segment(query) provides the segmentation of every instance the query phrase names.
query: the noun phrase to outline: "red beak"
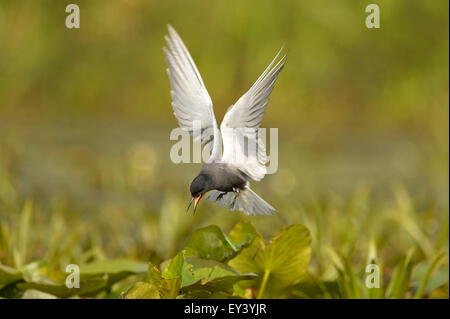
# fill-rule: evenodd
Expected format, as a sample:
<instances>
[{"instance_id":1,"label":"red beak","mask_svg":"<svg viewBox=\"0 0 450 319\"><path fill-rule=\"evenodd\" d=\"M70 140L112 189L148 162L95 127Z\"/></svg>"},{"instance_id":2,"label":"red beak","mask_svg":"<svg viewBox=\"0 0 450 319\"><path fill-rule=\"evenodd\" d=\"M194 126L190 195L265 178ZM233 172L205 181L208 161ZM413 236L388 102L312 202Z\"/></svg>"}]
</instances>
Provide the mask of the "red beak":
<instances>
[{"instance_id":1,"label":"red beak","mask_svg":"<svg viewBox=\"0 0 450 319\"><path fill-rule=\"evenodd\" d=\"M195 215L196 208L200 199L202 198L202 194L197 195L196 197L192 197L189 203L187 210L189 210L190 207L193 201L194 201L194 213Z\"/></svg>"},{"instance_id":2,"label":"red beak","mask_svg":"<svg viewBox=\"0 0 450 319\"><path fill-rule=\"evenodd\" d=\"M199 201L202 197L202 194L200 194L196 196L194 200L194 213L195 215L196 208Z\"/></svg>"}]
</instances>

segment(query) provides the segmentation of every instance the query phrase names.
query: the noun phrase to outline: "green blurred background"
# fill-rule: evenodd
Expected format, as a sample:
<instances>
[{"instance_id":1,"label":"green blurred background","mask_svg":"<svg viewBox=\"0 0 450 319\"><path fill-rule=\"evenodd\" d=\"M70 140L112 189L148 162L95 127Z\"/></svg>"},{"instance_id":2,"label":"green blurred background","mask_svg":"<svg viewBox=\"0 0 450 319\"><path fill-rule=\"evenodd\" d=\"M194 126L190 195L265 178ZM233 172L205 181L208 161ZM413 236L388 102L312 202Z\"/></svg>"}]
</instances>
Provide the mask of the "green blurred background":
<instances>
[{"instance_id":1,"label":"green blurred background","mask_svg":"<svg viewBox=\"0 0 450 319\"><path fill-rule=\"evenodd\" d=\"M65 7L70 1L23 1L1 0L0 9L0 262L16 266L37 258L54 261L56 265L117 257L126 257L157 262L173 256L194 229L213 223L226 230L240 219L251 220L265 236L277 234L280 227L293 223L305 223L313 233L313 271L326 273L327 258L323 247L330 246L348 255L356 266L364 262L369 240L374 239L387 266L400 259L411 246L418 246L417 260L427 262L438 251L448 251L449 133L449 36L448 1L376 1L381 10L381 29L365 28L366 5L374 1L196 1L93 1L77 0L81 13L81 29L67 29ZM279 171L253 186L254 190L280 211L277 215L251 217L221 209L203 200L195 217L184 212L189 196L189 184L200 168L200 164L172 164L168 153L174 142L169 140L169 133L177 124L172 112L165 58L162 50L168 22L179 32L195 60L213 101L217 119L221 121L226 110L252 85L284 43L289 53L287 63L276 84L262 126L279 128ZM448 269L440 278L448 278Z\"/></svg>"}]
</instances>

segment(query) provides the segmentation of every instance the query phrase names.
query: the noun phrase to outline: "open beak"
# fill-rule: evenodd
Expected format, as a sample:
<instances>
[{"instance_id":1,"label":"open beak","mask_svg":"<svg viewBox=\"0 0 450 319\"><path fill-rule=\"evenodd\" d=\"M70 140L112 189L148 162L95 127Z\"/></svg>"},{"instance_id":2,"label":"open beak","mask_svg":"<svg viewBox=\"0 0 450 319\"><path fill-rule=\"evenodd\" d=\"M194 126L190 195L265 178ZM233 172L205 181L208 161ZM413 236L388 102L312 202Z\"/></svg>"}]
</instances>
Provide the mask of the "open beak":
<instances>
[{"instance_id":1,"label":"open beak","mask_svg":"<svg viewBox=\"0 0 450 319\"><path fill-rule=\"evenodd\" d=\"M196 208L200 199L201 199L202 195L203 194L200 194L195 197L192 197L187 208L187 212L188 211L192 203L193 201L194 203L194 213L195 215Z\"/></svg>"}]
</instances>

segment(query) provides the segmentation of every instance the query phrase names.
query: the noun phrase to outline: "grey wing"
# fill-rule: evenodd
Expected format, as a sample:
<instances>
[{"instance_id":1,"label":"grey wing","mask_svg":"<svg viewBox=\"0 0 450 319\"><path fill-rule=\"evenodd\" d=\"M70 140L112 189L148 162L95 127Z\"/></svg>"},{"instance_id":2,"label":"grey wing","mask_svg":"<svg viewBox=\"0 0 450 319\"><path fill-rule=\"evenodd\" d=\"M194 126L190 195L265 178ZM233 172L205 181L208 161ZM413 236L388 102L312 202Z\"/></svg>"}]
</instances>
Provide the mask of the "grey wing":
<instances>
[{"instance_id":1,"label":"grey wing","mask_svg":"<svg viewBox=\"0 0 450 319\"><path fill-rule=\"evenodd\" d=\"M278 75L284 67L286 60L286 53L280 58L283 48L282 48L267 68L249 90L233 105L228 110L221 125L221 133L224 146L222 162L232 164L238 168L253 180L259 180L263 178L267 171L265 165L267 161L265 146L262 138L259 136L258 131L268 103L268 99L273 89Z\"/></svg>"},{"instance_id":2,"label":"grey wing","mask_svg":"<svg viewBox=\"0 0 450 319\"><path fill-rule=\"evenodd\" d=\"M166 55L168 66L167 70L169 77L171 86L172 106L180 127L188 132L197 140L201 139L203 143L211 149L211 156L210 161L217 159L219 157L221 149L221 143L220 136L214 114L212 102L198 70L186 47L177 32L168 24L169 36L165 36L168 46L163 48Z\"/></svg>"}]
</instances>

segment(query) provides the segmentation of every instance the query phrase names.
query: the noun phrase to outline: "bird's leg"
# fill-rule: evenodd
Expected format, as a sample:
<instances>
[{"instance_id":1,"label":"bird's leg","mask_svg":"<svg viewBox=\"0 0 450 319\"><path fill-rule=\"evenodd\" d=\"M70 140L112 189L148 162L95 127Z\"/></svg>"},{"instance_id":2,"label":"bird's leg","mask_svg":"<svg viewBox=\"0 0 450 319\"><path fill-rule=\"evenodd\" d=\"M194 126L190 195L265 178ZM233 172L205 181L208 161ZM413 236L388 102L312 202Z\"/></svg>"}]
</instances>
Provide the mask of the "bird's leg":
<instances>
[{"instance_id":1,"label":"bird's leg","mask_svg":"<svg viewBox=\"0 0 450 319\"><path fill-rule=\"evenodd\" d=\"M217 196L216 201L218 201L222 199L225 194L226 196L227 192L223 192L221 193Z\"/></svg>"}]
</instances>

